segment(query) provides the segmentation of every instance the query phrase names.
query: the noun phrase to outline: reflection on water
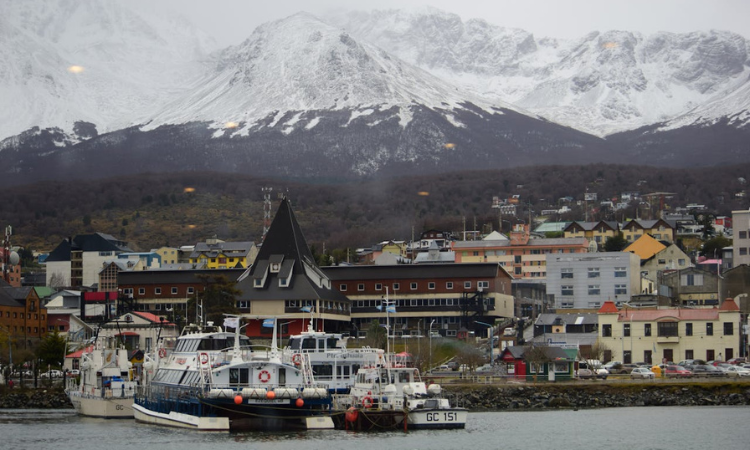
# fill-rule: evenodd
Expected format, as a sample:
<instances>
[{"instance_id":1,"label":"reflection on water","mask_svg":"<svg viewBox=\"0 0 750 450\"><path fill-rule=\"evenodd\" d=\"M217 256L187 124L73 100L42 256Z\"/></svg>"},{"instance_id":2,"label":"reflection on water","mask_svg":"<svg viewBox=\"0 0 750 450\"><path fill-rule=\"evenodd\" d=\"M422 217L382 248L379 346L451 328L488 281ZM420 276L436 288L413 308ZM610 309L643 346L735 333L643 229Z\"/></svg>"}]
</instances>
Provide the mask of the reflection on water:
<instances>
[{"instance_id":1,"label":"reflection on water","mask_svg":"<svg viewBox=\"0 0 750 450\"><path fill-rule=\"evenodd\" d=\"M174 449L226 449L261 450L300 448L307 450L328 450L355 448L359 450L456 449L476 450L483 449L536 449L560 448L622 450L674 449L685 450L745 450L750 448L750 407L655 407L602 409L598 410L474 413L470 414L466 430L431 430L404 432L359 433L331 430L300 432L208 433L138 424L131 420L110 420L79 417L71 410L0 410L0 434L3 448L24 449L75 448L79 450L128 450L144 448L161 450Z\"/></svg>"}]
</instances>

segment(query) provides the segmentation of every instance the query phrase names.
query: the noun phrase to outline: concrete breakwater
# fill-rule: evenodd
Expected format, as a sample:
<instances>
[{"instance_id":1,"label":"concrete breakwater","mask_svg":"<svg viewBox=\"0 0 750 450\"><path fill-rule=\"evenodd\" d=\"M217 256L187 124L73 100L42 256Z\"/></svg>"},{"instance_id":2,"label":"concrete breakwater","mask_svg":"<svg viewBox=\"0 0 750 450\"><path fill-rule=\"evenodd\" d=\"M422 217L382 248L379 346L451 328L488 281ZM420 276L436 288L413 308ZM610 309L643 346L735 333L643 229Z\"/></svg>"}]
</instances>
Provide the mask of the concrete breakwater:
<instances>
[{"instance_id":1,"label":"concrete breakwater","mask_svg":"<svg viewBox=\"0 0 750 450\"><path fill-rule=\"evenodd\" d=\"M60 390L33 389L25 390L16 389L12 391L6 390L0 394L0 409L60 409L73 408L66 394Z\"/></svg>"},{"instance_id":2,"label":"concrete breakwater","mask_svg":"<svg viewBox=\"0 0 750 450\"><path fill-rule=\"evenodd\" d=\"M664 384L651 384L563 385L499 387L493 386L447 386L444 392L454 398L457 404L474 411L529 410L556 408L591 408L614 407L653 406L740 405L750 405L750 384L742 383L690 384Z\"/></svg>"}]
</instances>

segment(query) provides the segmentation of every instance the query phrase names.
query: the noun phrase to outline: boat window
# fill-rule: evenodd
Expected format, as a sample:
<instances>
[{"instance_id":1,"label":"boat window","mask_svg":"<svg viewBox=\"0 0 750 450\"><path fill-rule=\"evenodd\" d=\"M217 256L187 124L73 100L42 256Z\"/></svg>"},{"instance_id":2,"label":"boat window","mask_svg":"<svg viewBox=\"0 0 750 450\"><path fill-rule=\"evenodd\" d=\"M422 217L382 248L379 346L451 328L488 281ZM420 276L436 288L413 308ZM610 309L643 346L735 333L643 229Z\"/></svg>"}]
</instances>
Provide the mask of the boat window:
<instances>
[{"instance_id":1,"label":"boat window","mask_svg":"<svg viewBox=\"0 0 750 450\"><path fill-rule=\"evenodd\" d=\"M338 339L334 338L331 338L327 339L327 348L329 349L333 349L337 348Z\"/></svg>"},{"instance_id":2,"label":"boat window","mask_svg":"<svg viewBox=\"0 0 750 450\"><path fill-rule=\"evenodd\" d=\"M409 381L409 372L399 372L399 382L402 383L408 383Z\"/></svg>"},{"instance_id":3,"label":"boat window","mask_svg":"<svg viewBox=\"0 0 750 450\"><path fill-rule=\"evenodd\" d=\"M279 368L278 373L278 382L279 386L284 386L286 383L286 369L284 368Z\"/></svg>"},{"instance_id":4,"label":"boat window","mask_svg":"<svg viewBox=\"0 0 750 450\"><path fill-rule=\"evenodd\" d=\"M302 349L308 350L312 349L313 351L316 347L316 340L314 339L304 339L302 342Z\"/></svg>"},{"instance_id":5,"label":"boat window","mask_svg":"<svg viewBox=\"0 0 750 450\"><path fill-rule=\"evenodd\" d=\"M295 338L290 338L289 343L289 348L292 350L299 350L301 347L301 339Z\"/></svg>"},{"instance_id":6,"label":"boat window","mask_svg":"<svg viewBox=\"0 0 750 450\"><path fill-rule=\"evenodd\" d=\"M321 365L317 365L313 366L314 377L315 376L330 376L333 374L332 365L328 364L323 364Z\"/></svg>"}]
</instances>

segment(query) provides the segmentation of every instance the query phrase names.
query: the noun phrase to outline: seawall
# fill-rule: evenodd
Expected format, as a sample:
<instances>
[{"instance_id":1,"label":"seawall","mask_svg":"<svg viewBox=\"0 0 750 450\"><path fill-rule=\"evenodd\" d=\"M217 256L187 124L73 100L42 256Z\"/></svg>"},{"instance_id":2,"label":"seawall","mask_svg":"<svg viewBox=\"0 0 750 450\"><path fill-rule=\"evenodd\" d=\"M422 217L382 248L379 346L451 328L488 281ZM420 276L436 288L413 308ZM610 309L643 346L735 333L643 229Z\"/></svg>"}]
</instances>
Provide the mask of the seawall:
<instances>
[{"instance_id":1,"label":"seawall","mask_svg":"<svg viewBox=\"0 0 750 450\"><path fill-rule=\"evenodd\" d=\"M56 389L5 389L0 392L0 409L60 409L73 408L67 396L62 390Z\"/></svg>"},{"instance_id":2,"label":"seawall","mask_svg":"<svg viewBox=\"0 0 750 450\"><path fill-rule=\"evenodd\" d=\"M555 408L591 408L614 407L654 406L740 405L750 405L750 384L742 382L664 384L660 382L653 383L591 384L532 385L522 386L444 386L445 393L455 400L457 404L473 411L527 410Z\"/></svg>"}]
</instances>

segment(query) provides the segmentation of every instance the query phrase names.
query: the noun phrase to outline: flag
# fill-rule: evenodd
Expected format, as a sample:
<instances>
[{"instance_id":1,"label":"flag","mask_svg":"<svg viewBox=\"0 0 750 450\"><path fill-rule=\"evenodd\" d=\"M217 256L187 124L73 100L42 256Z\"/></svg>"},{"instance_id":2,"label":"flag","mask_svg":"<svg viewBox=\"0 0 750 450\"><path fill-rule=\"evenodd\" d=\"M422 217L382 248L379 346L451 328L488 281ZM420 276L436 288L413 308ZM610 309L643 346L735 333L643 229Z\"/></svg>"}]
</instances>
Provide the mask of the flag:
<instances>
[{"instance_id":1,"label":"flag","mask_svg":"<svg viewBox=\"0 0 750 450\"><path fill-rule=\"evenodd\" d=\"M239 317L226 317L223 323L224 327L237 328L239 327Z\"/></svg>"},{"instance_id":2,"label":"flag","mask_svg":"<svg viewBox=\"0 0 750 450\"><path fill-rule=\"evenodd\" d=\"M301 308L301 311L304 312L308 313L312 311L312 308L309 306L305 306Z\"/></svg>"},{"instance_id":3,"label":"flag","mask_svg":"<svg viewBox=\"0 0 750 450\"><path fill-rule=\"evenodd\" d=\"M274 319L265 319L262 324L263 327L273 328L274 326Z\"/></svg>"},{"instance_id":4,"label":"flag","mask_svg":"<svg viewBox=\"0 0 750 450\"><path fill-rule=\"evenodd\" d=\"M375 308L379 311L382 311L382 305L379 305Z\"/></svg>"},{"instance_id":5,"label":"flag","mask_svg":"<svg viewBox=\"0 0 750 450\"><path fill-rule=\"evenodd\" d=\"M386 309L387 312L390 313L396 313L396 309L395 306L388 306Z\"/></svg>"}]
</instances>

